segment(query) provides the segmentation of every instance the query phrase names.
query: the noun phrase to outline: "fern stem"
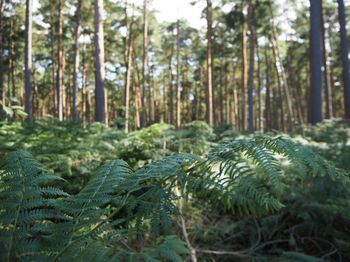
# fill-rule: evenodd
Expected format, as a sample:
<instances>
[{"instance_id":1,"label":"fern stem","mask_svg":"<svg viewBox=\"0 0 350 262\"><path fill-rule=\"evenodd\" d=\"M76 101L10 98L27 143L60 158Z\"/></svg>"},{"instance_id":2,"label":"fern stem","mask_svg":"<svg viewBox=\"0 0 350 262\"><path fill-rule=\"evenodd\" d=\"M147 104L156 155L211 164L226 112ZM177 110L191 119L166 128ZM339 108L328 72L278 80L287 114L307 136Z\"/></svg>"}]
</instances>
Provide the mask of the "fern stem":
<instances>
[{"instance_id":1,"label":"fern stem","mask_svg":"<svg viewBox=\"0 0 350 262\"><path fill-rule=\"evenodd\" d=\"M213 254L218 255L228 255L240 257L244 258L245 257L250 257L249 255L245 254L245 251L228 251L214 250L204 249L196 248L196 251L199 253Z\"/></svg>"},{"instance_id":2,"label":"fern stem","mask_svg":"<svg viewBox=\"0 0 350 262\"><path fill-rule=\"evenodd\" d=\"M186 243L189 249L190 249L191 257L192 262L197 262L196 251L193 247L189 239L189 237L186 226L186 222L184 218L183 211L182 213L183 207L183 198L178 187L178 185L175 189L176 194L179 198L178 205L179 205L178 209L179 209L181 224L182 232Z\"/></svg>"}]
</instances>

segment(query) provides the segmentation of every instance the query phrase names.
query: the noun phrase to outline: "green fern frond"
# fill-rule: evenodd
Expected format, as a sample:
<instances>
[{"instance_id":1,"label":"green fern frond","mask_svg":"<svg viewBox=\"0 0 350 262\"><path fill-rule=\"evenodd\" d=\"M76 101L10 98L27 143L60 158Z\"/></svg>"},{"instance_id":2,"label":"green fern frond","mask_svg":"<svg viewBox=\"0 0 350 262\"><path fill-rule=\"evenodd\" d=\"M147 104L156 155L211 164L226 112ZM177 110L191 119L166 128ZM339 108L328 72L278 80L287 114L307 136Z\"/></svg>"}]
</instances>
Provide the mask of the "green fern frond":
<instances>
[{"instance_id":1,"label":"green fern frond","mask_svg":"<svg viewBox=\"0 0 350 262\"><path fill-rule=\"evenodd\" d=\"M11 261L16 260L28 254L31 256L36 256L43 251L40 247L40 243L45 242L45 236L51 234L50 230L47 226L57 215L54 208L55 204L55 198L60 197L65 197L68 195L62 191L52 187L45 187L45 184L61 180L59 177L48 175L46 170L28 153L23 151L16 151L8 154L2 159L0 169L0 200L1 204L0 213L0 233L1 237L0 246L0 261Z\"/></svg>"},{"instance_id":2,"label":"green fern frond","mask_svg":"<svg viewBox=\"0 0 350 262\"><path fill-rule=\"evenodd\" d=\"M346 180L346 176L321 157L316 154L311 150L282 137L271 138L267 136L257 136L249 140L238 140L224 143L216 147L208 154L207 159L196 164L190 170L191 175L190 190L193 192L197 191L199 195L215 202L219 201L225 204L227 208L236 210L244 214L258 214L270 211L275 211L283 207L280 198L287 185L285 180L286 175L284 169L285 162L298 170L299 177L302 181L310 175L315 176L325 176L342 179Z\"/></svg>"}]
</instances>

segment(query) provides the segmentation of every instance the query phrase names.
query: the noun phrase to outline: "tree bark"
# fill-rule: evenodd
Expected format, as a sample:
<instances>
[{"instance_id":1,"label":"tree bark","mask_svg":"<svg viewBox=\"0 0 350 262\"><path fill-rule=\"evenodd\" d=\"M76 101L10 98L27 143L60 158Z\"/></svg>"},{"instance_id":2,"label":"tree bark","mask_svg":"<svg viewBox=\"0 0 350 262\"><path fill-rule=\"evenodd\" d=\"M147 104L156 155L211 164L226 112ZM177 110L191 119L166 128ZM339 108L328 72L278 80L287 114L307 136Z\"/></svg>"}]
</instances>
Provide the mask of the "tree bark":
<instances>
[{"instance_id":1,"label":"tree bark","mask_svg":"<svg viewBox=\"0 0 350 262\"><path fill-rule=\"evenodd\" d=\"M310 82L310 93L309 102L310 104L309 122L314 125L323 120L322 109L322 72L321 68L322 64L321 39L321 7L320 0L310 0L310 22L311 26L310 35L310 69L311 73Z\"/></svg>"},{"instance_id":2,"label":"tree bark","mask_svg":"<svg viewBox=\"0 0 350 262\"><path fill-rule=\"evenodd\" d=\"M253 133L254 131L254 74L255 46L255 32L253 22L254 24L254 8L252 3L250 0L248 11L249 30L250 32L250 44L249 65L249 87L248 91L249 111L249 133Z\"/></svg>"},{"instance_id":3,"label":"tree bark","mask_svg":"<svg viewBox=\"0 0 350 262\"><path fill-rule=\"evenodd\" d=\"M105 106L106 108L105 99L105 88L104 84L105 76L104 53L104 40L103 17L103 0L94 0L94 7L95 41L95 101L95 119L97 122L106 123L106 115Z\"/></svg>"},{"instance_id":4,"label":"tree bark","mask_svg":"<svg viewBox=\"0 0 350 262\"><path fill-rule=\"evenodd\" d=\"M265 66L266 72L265 70L266 80L266 87L265 106L265 131L267 131L271 129L271 102L270 95L271 91L270 84L270 64L269 62L267 48L265 48Z\"/></svg>"},{"instance_id":5,"label":"tree bark","mask_svg":"<svg viewBox=\"0 0 350 262\"><path fill-rule=\"evenodd\" d=\"M130 101L130 92L131 80L133 68L132 59L133 61L133 31L134 17L132 16L131 22L130 24L129 35L127 38L127 67L126 75L125 94L124 98L125 108L125 132L128 133L129 131L129 121ZM126 19L127 17L127 9L126 11ZM125 26L128 26L127 22Z\"/></svg>"},{"instance_id":6,"label":"tree bark","mask_svg":"<svg viewBox=\"0 0 350 262\"><path fill-rule=\"evenodd\" d=\"M137 56L136 52L137 50L135 46L135 39L133 39L133 51L132 56L133 54L134 73L133 75L134 93L135 114L135 128L137 129L141 127L141 117L142 111L141 113L142 101L142 93L141 95L142 89L142 79L141 72L140 72L136 58Z\"/></svg>"},{"instance_id":7,"label":"tree bark","mask_svg":"<svg viewBox=\"0 0 350 262\"><path fill-rule=\"evenodd\" d=\"M3 102L4 104L4 77L3 58L3 32L4 34L3 28L4 30L3 24L3 20L4 4L4 0L0 0L0 102ZM0 106L0 111L1 109L1 104Z\"/></svg>"},{"instance_id":8,"label":"tree bark","mask_svg":"<svg viewBox=\"0 0 350 262\"><path fill-rule=\"evenodd\" d=\"M79 49L79 40L81 33L82 28L81 27L81 16L82 0L78 0L76 13L75 16L75 34L74 39L75 37L74 48L74 63L73 84L73 99L72 114L72 118L74 121L78 120L78 77L80 64Z\"/></svg>"},{"instance_id":9,"label":"tree bark","mask_svg":"<svg viewBox=\"0 0 350 262\"><path fill-rule=\"evenodd\" d=\"M15 68L16 54L14 38L14 32L15 24L14 26L15 20L12 18L10 18L10 28L9 47L10 52L9 57L9 66L11 77L11 84L12 84L11 89L10 86L7 88L9 89L8 96L10 99L11 95L14 99L16 96L16 89ZM11 90L11 92L10 93L10 88ZM10 100L9 103L10 105Z\"/></svg>"},{"instance_id":10,"label":"tree bark","mask_svg":"<svg viewBox=\"0 0 350 262\"><path fill-rule=\"evenodd\" d=\"M323 57L324 75L325 90L326 108L326 118L329 119L333 118L332 96L330 85L330 76L328 66L328 51L326 47L326 35L324 19L323 5L323 1L320 1L321 9L321 19L322 39L322 53Z\"/></svg>"},{"instance_id":11,"label":"tree bark","mask_svg":"<svg viewBox=\"0 0 350 262\"><path fill-rule=\"evenodd\" d=\"M144 0L143 15L144 22L143 27L143 47L142 68L142 94L141 101L142 105L141 120L141 127L145 127L147 124L147 120L146 99L146 93L147 77L146 75L148 71L147 69L148 67L148 9L148 0Z\"/></svg>"},{"instance_id":12,"label":"tree bark","mask_svg":"<svg viewBox=\"0 0 350 262\"><path fill-rule=\"evenodd\" d=\"M264 119L263 110L262 106L263 106L262 100L261 89L261 82L262 84L261 77L261 64L260 49L258 41L258 37L256 35L255 39L256 43L257 62L258 67L257 68L258 86L257 95L258 93L258 127L260 131L264 130L264 126L263 128L264 123Z\"/></svg>"},{"instance_id":13,"label":"tree bark","mask_svg":"<svg viewBox=\"0 0 350 262\"><path fill-rule=\"evenodd\" d=\"M174 51L174 47L172 44L171 51L169 58L168 70L169 72L169 109L170 113L169 116L170 124L174 124L174 93L173 82L172 63L173 55Z\"/></svg>"},{"instance_id":14,"label":"tree bark","mask_svg":"<svg viewBox=\"0 0 350 262\"><path fill-rule=\"evenodd\" d=\"M207 121L209 125L209 126L213 126L214 122L214 112L213 103L214 99L213 88L213 55L212 44L213 46L212 39L212 4L211 0L207 0Z\"/></svg>"},{"instance_id":15,"label":"tree bark","mask_svg":"<svg viewBox=\"0 0 350 262\"><path fill-rule=\"evenodd\" d=\"M57 106L56 104L57 116L60 122L61 121L63 120L63 99L64 101L63 92L63 62L64 64L63 57L63 42L62 44L63 38L63 15L62 10L63 4L63 0L59 0L58 3L58 46L57 55L58 53L57 64L56 85L56 96Z\"/></svg>"},{"instance_id":16,"label":"tree bark","mask_svg":"<svg viewBox=\"0 0 350 262\"><path fill-rule=\"evenodd\" d=\"M339 23L340 27L341 49L341 53L343 68L343 77L344 93L344 97L345 117L346 119L350 119L350 67L348 55L348 42L346 28L346 17L345 12L344 1L342 0L338 0L338 7Z\"/></svg>"},{"instance_id":17,"label":"tree bark","mask_svg":"<svg viewBox=\"0 0 350 262\"><path fill-rule=\"evenodd\" d=\"M176 38L177 38L176 58L177 62L176 67L176 73L177 75L176 80L177 84L176 97L176 127L179 128L180 128L181 124L181 92L180 73L180 38L179 36L180 32L180 28L179 19L177 22L177 34Z\"/></svg>"},{"instance_id":18,"label":"tree bark","mask_svg":"<svg viewBox=\"0 0 350 262\"><path fill-rule=\"evenodd\" d=\"M247 94L247 84L248 76L247 78L248 73L247 62L246 33L246 29L244 23L242 26L242 81L241 85L242 85L241 106L241 121L240 125L241 127L241 131L246 130L247 126L246 108Z\"/></svg>"},{"instance_id":19,"label":"tree bark","mask_svg":"<svg viewBox=\"0 0 350 262\"><path fill-rule=\"evenodd\" d=\"M57 106L58 104L57 99L57 95L55 91L56 87L56 58L54 41L55 35L55 25L54 21L55 11L55 1L50 1L50 39L51 51L52 71L52 84L53 104L53 115L57 114Z\"/></svg>"},{"instance_id":20,"label":"tree bark","mask_svg":"<svg viewBox=\"0 0 350 262\"><path fill-rule=\"evenodd\" d=\"M32 12L33 4L32 0L26 0L26 11L25 34L25 73L25 111L28 115L28 119L31 120L33 119L32 100Z\"/></svg>"}]
</instances>

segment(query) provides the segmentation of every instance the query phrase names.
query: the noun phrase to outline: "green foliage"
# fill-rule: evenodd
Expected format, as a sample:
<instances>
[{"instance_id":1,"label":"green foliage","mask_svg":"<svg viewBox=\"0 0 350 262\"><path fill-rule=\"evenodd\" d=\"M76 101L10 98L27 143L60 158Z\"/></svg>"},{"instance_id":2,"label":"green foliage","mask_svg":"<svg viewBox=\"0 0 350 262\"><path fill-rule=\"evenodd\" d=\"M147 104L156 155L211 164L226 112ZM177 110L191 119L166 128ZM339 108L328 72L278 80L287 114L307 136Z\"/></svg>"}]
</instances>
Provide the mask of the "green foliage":
<instances>
[{"instance_id":1,"label":"green foliage","mask_svg":"<svg viewBox=\"0 0 350 262\"><path fill-rule=\"evenodd\" d=\"M55 199L59 197L65 197L67 194L56 188L47 185L61 178L49 174L27 153L22 151L18 151L9 154L1 160L0 191L1 208L0 215L0 233L1 237L0 246L0 261L12 261L26 257L31 257L35 260L45 257L42 246L45 247L50 237L52 220L60 217L57 213L55 208L56 204Z\"/></svg>"},{"instance_id":2,"label":"green foliage","mask_svg":"<svg viewBox=\"0 0 350 262\"><path fill-rule=\"evenodd\" d=\"M303 130L308 134L304 139L297 134L270 137L261 135L243 136L229 130L213 135L212 130L201 122L194 122L177 131L168 125L155 125L128 135L97 123L83 130L79 124L38 122L34 124L2 123L0 129L1 174L0 179L0 198L2 204L0 210L1 260L60 260L143 261L182 261L188 253L186 246L180 239L183 235L179 223L180 216L185 219L189 236L194 247L238 252L256 261L273 258L277 261L289 261L300 259L319 259L337 261L349 259L350 236L349 227L350 188L348 175L324 159L334 159L332 153L342 150L343 158L347 157L347 125L339 123L326 123L310 130ZM226 261L238 258L228 254L208 255L197 253L199 261L210 261L211 257ZM15 151L16 147L26 149L42 162L43 167L24 151ZM338 135L331 131L333 125L339 126ZM336 161L337 167L345 167L342 162ZM181 150L199 155L185 153L173 154Z\"/></svg>"},{"instance_id":3,"label":"green foliage","mask_svg":"<svg viewBox=\"0 0 350 262\"><path fill-rule=\"evenodd\" d=\"M169 147L172 151L177 152L186 152L201 155L208 151L211 146L215 138L215 134L213 132L212 128L210 128L208 124L202 121L196 121L186 124L185 124L183 128L172 132L172 134L167 134L175 139L171 140L173 141L169 141Z\"/></svg>"},{"instance_id":4,"label":"green foliage","mask_svg":"<svg viewBox=\"0 0 350 262\"><path fill-rule=\"evenodd\" d=\"M51 183L59 178L48 174L27 152L18 151L9 154L4 158L1 168L1 199L2 203L0 220L1 238L0 254L2 261L25 260L34 260L67 261L72 259L76 261L94 260L101 261L123 261L127 259L131 261L181 261L181 255L188 253L183 242L172 236L149 238L147 241L150 246L143 246L140 251L132 250L126 242L133 240L136 231L118 226L126 219L138 220L138 227L145 222L141 219L154 219L154 215L158 210L157 206L152 208L155 212L148 210L140 214L136 213L133 218L127 217L119 219L111 219L125 206L143 206L147 198L141 195L137 200L133 197L130 202L130 195L139 188L138 184L129 184L128 191L121 190L118 186L133 176L132 172L124 161L114 161L103 166L100 170L89 182L80 193L74 196L69 196L59 189L52 187L43 187L42 184ZM148 194L153 204L159 199L158 195Z\"/></svg>"}]
</instances>

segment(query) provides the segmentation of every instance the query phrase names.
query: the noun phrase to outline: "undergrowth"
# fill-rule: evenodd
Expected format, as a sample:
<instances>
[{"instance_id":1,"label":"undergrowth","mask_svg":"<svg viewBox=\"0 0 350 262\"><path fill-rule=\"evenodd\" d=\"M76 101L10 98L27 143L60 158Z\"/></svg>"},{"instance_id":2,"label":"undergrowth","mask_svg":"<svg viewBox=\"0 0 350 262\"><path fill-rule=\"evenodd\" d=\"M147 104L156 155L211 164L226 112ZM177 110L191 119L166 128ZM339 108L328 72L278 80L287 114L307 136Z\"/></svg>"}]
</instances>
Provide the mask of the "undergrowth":
<instances>
[{"instance_id":1,"label":"undergrowth","mask_svg":"<svg viewBox=\"0 0 350 262\"><path fill-rule=\"evenodd\" d=\"M298 134L267 136L263 135L243 136L231 131L215 132L201 122L193 122L179 131L168 125L158 124L127 135L120 131L95 124L83 130L79 124L38 122L34 124L2 123L0 129L0 151L1 155L0 178L0 261L67 261L183 261L195 253L199 261L350 261L350 191L347 164L344 160L348 154L348 126L342 123L328 123L303 131L303 137ZM338 159L331 154L340 151L343 156ZM331 133L332 125L338 126L337 133Z\"/></svg>"}]
</instances>

